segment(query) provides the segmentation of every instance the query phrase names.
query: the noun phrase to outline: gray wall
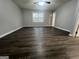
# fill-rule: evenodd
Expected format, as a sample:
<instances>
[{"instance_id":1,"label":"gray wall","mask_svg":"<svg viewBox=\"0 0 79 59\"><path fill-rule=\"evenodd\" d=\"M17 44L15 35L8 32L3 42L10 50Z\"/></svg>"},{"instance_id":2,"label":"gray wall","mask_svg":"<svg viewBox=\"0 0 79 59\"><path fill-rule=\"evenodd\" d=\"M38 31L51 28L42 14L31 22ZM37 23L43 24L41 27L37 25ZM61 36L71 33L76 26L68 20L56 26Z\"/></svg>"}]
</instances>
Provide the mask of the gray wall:
<instances>
[{"instance_id":1,"label":"gray wall","mask_svg":"<svg viewBox=\"0 0 79 59\"><path fill-rule=\"evenodd\" d=\"M52 26L50 24L52 12L50 11L40 11L28 10L24 9L23 12L24 10L24 15L23 26L27 27L31 27L34 26L32 27L37 26ZM43 12L44 14L44 22L40 23L42 22L33 22L33 13L35 12Z\"/></svg>"},{"instance_id":2,"label":"gray wall","mask_svg":"<svg viewBox=\"0 0 79 59\"><path fill-rule=\"evenodd\" d=\"M22 15L20 9L16 6L17 5L13 3L12 0L0 0L0 35L2 35L8 32L18 28L22 26L22 22L21 24L22 20Z\"/></svg>"},{"instance_id":3,"label":"gray wall","mask_svg":"<svg viewBox=\"0 0 79 59\"><path fill-rule=\"evenodd\" d=\"M55 27L61 28L70 32L73 32L74 27L76 19L75 18L75 13L77 4L77 0L73 0L63 5L59 8L56 10L56 16Z\"/></svg>"}]
</instances>

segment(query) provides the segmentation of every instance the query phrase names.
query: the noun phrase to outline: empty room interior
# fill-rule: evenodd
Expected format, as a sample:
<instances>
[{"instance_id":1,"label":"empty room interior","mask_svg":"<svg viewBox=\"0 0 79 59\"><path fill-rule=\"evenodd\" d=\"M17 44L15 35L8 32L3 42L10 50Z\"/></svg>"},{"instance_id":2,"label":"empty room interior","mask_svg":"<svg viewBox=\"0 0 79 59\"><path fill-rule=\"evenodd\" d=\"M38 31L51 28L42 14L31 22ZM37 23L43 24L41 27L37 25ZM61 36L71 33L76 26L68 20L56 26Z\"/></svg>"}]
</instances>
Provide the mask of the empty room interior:
<instances>
[{"instance_id":1,"label":"empty room interior","mask_svg":"<svg viewBox=\"0 0 79 59\"><path fill-rule=\"evenodd\" d=\"M0 0L0 59L79 59L79 0Z\"/></svg>"}]
</instances>

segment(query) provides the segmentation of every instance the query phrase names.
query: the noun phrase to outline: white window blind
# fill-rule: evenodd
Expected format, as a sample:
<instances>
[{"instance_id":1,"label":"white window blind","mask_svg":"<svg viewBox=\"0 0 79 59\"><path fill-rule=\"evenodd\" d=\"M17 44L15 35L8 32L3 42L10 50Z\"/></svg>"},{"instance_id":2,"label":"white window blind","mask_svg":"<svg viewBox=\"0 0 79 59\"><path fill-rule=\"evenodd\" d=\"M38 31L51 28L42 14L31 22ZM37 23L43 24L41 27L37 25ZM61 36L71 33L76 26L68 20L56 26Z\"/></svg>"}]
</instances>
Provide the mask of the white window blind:
<instances>
[{"instance_id":1,"label":"white window blind","mask_svg":"<svg viewBox=\"0 0 79 59\"><path fill-rule=\"evenodd\" d=\"M33 22L44 22L44 14L39 12L40 13L35 12L34 14L33 12Z\"/></svg>"}]
</instances>

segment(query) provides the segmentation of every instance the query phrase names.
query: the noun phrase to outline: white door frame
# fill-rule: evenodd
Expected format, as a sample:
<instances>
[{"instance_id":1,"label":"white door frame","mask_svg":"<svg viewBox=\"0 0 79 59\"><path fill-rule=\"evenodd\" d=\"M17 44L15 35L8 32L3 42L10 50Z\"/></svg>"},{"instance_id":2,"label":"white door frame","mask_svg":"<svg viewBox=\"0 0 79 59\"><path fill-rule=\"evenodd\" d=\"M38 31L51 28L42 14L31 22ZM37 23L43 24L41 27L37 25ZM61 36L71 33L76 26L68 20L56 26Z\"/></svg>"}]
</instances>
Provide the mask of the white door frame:
<instances>
[{"instance_id":1,"label":"white door frame","mask_svg":"<svg viewBox=\"0 0 79 59\"><path fill-rule=\"evenodd\" d=\"M77 5L76 9L75 16L76 21L74 26L73 33L71 34L74 38L76 36L77 28L78 30L79 20L79 0L77 0Z\"/></svg>"},{"instance_id":2,"label":"white door frame","mask_svg":"<svg viewBox=\"0 0 79 59\"><path fill-rule=\"evenodd\" d=\"M53 12L52 17L52 25L54 28L55 24L56 16L56 12Z\"/></svg>"}]
</instances>

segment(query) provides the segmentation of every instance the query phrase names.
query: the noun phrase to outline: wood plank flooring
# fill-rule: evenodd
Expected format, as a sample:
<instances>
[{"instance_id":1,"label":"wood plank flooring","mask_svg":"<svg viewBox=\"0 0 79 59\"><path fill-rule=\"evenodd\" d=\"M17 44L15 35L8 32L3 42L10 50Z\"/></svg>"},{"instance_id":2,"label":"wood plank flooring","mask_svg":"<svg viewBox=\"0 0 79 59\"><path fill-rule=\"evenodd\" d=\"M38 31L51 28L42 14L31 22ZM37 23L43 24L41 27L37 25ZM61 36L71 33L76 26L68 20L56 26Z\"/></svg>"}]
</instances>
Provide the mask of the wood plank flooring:
<instances>
[{"instance_id":1,"label":"wood plank flooring","mask_svg":"<svg viewBox=\"0 0 79 59\"><path fill-rule=\"evenodd\" d=\"M73 38L68 36L68 34L69 32L64 31L51 27L39 27L33 28L29 27L27 28L23 28L5 37L0 39L0 55L3 56L9 56L10 58L11 59L79 59L79 38Z\"/></svg>"}]
</instances>

